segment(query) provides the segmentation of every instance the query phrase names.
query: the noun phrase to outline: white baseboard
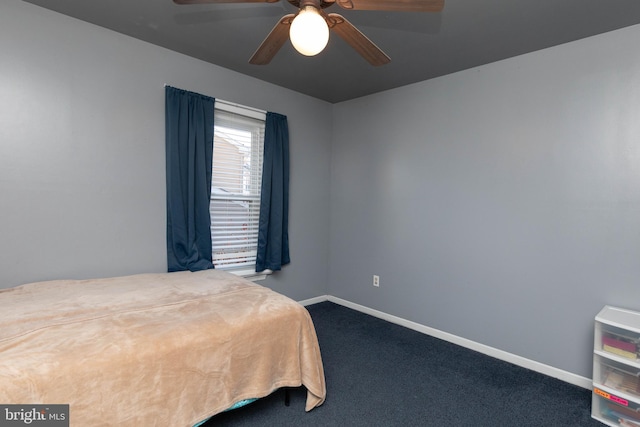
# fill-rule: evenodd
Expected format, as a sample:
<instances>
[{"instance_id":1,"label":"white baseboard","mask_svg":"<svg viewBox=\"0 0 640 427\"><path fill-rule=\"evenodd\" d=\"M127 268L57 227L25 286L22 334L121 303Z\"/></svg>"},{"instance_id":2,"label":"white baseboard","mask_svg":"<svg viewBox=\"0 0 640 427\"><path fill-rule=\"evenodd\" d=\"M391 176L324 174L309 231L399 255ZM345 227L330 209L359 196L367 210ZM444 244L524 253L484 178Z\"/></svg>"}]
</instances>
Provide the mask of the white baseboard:
<instances>
[{"instance_id":1,"label":"white baseboard","mask_svg":"<svg viewBox=\"0 0 640 427\"><path fill-rule=\"evenodd\" d=\"M590 390L592 387L592 380L545 364L541 363L482 344L442 331L370 308L336 297L329 295L325 295L299 302L303 305L309 305L325 301L329 301L390 322L455 344L513 364L566 382Z\"/></svg>"},{"instance_id":2,"label":"white baseboard","mask_svg":"<svg viewBox=\"0 0 640 427\"><path fill-rule=\"evenodd\" d=\"M300 301L298 301L298 303L304 306L310 305L318 303L328 301L330 296L326 295L322 295L324 296L320 296Z\"/></svg>"}]
</instances>

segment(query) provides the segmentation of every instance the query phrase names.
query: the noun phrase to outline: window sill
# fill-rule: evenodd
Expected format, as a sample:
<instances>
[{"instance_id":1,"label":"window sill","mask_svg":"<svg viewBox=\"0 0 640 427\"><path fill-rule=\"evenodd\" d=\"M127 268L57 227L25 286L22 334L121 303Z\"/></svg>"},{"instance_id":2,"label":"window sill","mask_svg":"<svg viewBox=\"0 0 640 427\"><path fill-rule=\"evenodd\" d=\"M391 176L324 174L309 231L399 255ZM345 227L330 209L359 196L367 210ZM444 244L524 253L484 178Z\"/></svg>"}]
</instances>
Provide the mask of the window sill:
<instances>
[{"instance_id":1,"label":"window sill","mask_svg":"<svg viewBox=\"0 0 640 427\"><path fill-rule=\"evenodd\" d=\"M240 276L248 280L253 281L258 281L266 279L267 276L273 273L273 271L268 269L261 272L256 272L250 269L238 269L236 270L225 270L231 273Z\"/></svg>"}]
</instances>

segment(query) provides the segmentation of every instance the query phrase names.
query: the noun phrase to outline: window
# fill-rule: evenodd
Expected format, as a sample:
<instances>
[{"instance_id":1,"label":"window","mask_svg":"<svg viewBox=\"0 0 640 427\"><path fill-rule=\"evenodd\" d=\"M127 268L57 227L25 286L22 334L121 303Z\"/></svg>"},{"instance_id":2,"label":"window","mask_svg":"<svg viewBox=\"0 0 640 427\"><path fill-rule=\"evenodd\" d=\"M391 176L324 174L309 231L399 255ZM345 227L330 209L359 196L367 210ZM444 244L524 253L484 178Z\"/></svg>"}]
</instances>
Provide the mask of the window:
<instances>
[{"instance_id":1,"label":"window","mask_svg":"<svg viewBox=\"0 0 640 427\"><path fill-rule=\"evenodd\" d=\"M216 100L214 118L214 138L210 211L211 220L212 253L213 263L216 268L230 270L243 275L255 275L255 266L257 246L264 141L265 113Z\"/></svg>"}]
</instances>

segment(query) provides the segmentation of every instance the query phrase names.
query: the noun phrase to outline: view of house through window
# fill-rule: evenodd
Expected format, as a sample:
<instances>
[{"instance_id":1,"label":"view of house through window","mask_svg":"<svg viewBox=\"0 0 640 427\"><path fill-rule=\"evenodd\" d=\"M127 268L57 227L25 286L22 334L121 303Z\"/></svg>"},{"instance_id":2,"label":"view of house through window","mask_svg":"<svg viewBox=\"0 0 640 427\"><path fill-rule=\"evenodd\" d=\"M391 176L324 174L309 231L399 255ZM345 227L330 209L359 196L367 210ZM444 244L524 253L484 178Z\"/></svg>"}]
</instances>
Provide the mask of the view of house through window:
<instances>
[{"instance_id":1,"label":"view of house through window","mask_svg":"<svg viewBox=\"0 0 640 427\"><path fill-rule=\"evenodd\" d=\"M213 261L215 268L230 269L255 270L258 230L263 153L265 115L255 110L217 102L215 112L211 199L210 206Z\"/></svg>"}]
</instances>

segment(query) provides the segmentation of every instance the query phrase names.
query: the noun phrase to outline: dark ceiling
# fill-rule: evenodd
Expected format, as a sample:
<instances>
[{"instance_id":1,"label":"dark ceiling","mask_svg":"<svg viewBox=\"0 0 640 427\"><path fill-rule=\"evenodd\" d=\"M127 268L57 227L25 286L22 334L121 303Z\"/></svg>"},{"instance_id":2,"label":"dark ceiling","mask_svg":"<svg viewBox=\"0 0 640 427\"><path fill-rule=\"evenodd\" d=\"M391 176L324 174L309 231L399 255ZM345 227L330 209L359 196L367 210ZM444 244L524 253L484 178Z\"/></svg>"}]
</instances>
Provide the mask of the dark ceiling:
<instances>
[{"instance_id":1,"label":"dark ceiling","mask_svg":"<svg viewBox=\"0 0 640 427\"><path fill-rule=\"evenodd\" d=\"M391 58L391 63L378 67L371 66L340 38L332 35L326 50L314 57L305 57L297 53L288 41L269 65L250 65L248 60L282 15L297 11L285 0L274 3L190 5L175 5L172 0L24 0L29 2L229 69L333 103L339 102L413 83L640 23L640 0L445 0L444 10L439 13L414 13L367 11L347 11L334 5L326 11L340 13L365 34Z\"/></svg>"}]
</instances>

